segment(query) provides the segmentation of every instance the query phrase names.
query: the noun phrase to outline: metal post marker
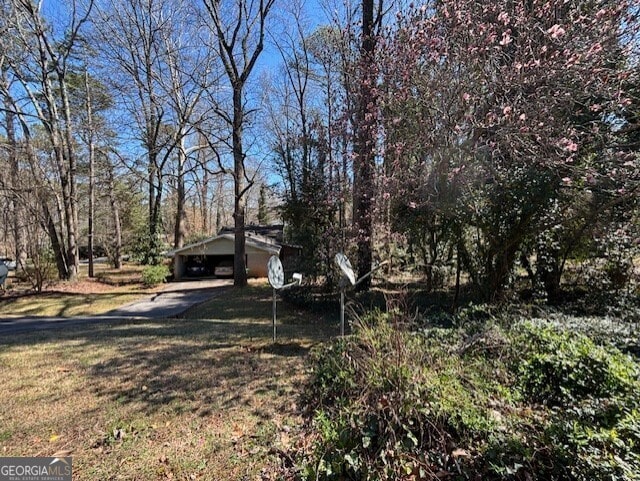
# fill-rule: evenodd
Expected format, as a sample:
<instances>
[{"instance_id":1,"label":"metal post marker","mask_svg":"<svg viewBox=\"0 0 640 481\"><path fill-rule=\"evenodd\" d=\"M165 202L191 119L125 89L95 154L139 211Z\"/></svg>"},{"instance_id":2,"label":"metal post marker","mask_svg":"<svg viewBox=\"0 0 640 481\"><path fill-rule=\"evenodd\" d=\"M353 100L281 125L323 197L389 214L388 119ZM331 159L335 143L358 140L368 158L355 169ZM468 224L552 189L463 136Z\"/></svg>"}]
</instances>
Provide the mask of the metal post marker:
<instances>
[{"instance_id":1,"label":"metal post marker","mask_svg":"<svg viewBox=\"0 0 640 481\"><path fill-rule=\"evenodd\" d=\"M343 274L339 284L340 288L340 335L344 337L345 325L344 319L345 317L345 295L347 285L355 286L372 275L379 268L388 263L388 260L374 266L373 269L358 279L357 280L350 262L346 256L341 251L335 255L335 261Z\"/></svg>"},{"instance_id":2,"label":"metal post marker","mask_svg":"<svg viewBox=\"0 0 640 481\"><path fill-rule=\"evenodd\" d=\"M344 324L345 296L345 287L347 286L342 286L340 292L340 334L343 338L345 334L344 329Z\"/></svg>"},{"instance_id":3,"label":"metal post marker","mask_svg":"<svg viewBox=\"0 0 640 481\"><path fill-rule=\"evenodd\" d=\"M274 287L273 291L272 310L272 314L273 336L273 341L275 344L276 340L276 329L277 307L276 290Z\"/></svg>"},{"instance_id":4,"label":"metal post marker","mask_svg":"<svg viewBox=\"0 0 640 481\"><path fill-rule=\"evenodd\" d=\"M288 288L295 285L300 285L302 280L302 275L298 273L293 273L293 281L288 284L284 285L284 270L281 261L277 256L272 255L267 264L268 278L269 282L273 289L272 311L273 315L272 317L273 331L273 342L276 343L277 333L276 321L277 319L277 291L279 290Z\"/></svg>"}]
</instances>

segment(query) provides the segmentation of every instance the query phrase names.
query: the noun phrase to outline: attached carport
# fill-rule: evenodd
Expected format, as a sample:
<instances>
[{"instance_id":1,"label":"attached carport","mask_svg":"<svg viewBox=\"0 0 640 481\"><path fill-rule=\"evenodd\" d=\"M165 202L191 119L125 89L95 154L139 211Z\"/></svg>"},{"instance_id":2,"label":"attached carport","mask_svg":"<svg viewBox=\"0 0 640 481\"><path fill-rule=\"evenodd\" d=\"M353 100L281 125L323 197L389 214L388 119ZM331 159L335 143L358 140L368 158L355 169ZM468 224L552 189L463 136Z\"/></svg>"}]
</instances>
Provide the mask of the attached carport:
<instances>
[{"instance_id":1,"label":"attached carport","mask_svg":"<svg viewBox=\"0 0 640 481\"><path fill-rule=\"evenodd\" d=\"M171 252L174 259L173 263L174 279L179 280L185 277L210 277L218 274L233 275L232 268L229 272L228 266L233 266L234 256L234 234L222 234L184 247ZM271 255L279 255L281 247L268 238L254 235L247 235L245 245L246 263L248 271L248 277L267 277L266 265Z\"/></svg>"}]
</instances>

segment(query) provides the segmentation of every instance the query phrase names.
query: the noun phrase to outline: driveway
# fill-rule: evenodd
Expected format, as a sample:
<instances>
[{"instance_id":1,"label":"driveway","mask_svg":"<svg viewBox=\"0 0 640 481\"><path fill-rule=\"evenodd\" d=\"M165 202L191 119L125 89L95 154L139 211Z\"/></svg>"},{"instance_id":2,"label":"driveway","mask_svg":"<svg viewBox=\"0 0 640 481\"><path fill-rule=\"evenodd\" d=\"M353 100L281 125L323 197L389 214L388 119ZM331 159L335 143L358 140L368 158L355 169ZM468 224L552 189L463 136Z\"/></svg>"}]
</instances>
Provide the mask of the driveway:
<instances>
[{"instance_id":1,"label":"driveway","mask_svg":"<svg viewBox=\"0 0 640 481\"><path fill-rule=\"evenodd\" d=\"M208 300L222 293L226 287L232 286L233 280L211 279L201 279L175 282L169 283L159 292L101 315L88 317L25 317L6 319L0 319L0 335L18 332L60 327L119 319L154 319L175 317L192 307Z\"/></svg>"},{"instance_id":2,"label":"driveway","mask_svg":"<svg viewBox=\"0 0 640 481\"><path fill-rule=\"evenodd\" d=\"M163 290L147 298L122 306L115 310L108 312L106 316L121 318L161 318L174 317L192 307L208 300L221 292L224 287L232 286L233 281L224 279L203 279L174 282L167 284Z\"/></svg>"}]
</instances>

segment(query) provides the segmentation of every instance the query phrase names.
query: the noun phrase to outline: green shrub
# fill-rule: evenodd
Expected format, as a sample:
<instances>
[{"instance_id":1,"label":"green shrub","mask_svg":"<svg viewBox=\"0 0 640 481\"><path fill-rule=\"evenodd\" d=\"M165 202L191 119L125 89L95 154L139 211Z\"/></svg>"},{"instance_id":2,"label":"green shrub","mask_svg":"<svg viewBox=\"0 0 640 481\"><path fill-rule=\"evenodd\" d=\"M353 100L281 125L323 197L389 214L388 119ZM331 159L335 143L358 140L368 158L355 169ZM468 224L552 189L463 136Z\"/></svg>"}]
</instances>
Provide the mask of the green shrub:
<instances>
[{"instance_id":1,"label":"green shrub","mask_svg":"<svg viewBox=\"0 0 640 481\"><path fill-rule=\"evenodd\" d=\"M556 464L571 475L566 478L581 481L604 480L640 481L640 414L637 399L627 398L620 399L594 400L573 407L563 414L555 416L545 432L546 442L553 447L554 457Z\"/></svg>"},{"instance_id":2,"label":"green shrub","mask_svg":"<svg viewBox=\"0 0 640 481\"><path fill-rule=\"evenodd\" d=\"M470 372L462 358L451 354L456 345L445 340L445 329L436 329L418 333L396 329L388 314L377 313L357 324L357 335L339 339L315 351L312 356L313 374L307 389L306 401L311 411L316 413L312 423L318 439L314 452L304 467L308 479L400 479L416 476L420 479L451 470L470 471L477 460L459 446L484 445L492 434L507 428L510 421L497 415L491 410L492 400L497 397L496 384L481 371Z\"/></svg>"},{"instance_id":3,"label":"green shrub","mask_svg":"<svg viewBox=\"0 0 640 481\"><path fill-rule=\"evenodd\" d=\"M510 329L464 322L471 330L434 328L416 332L401 329L393 322L394 314L375 312L356 323L353 335L316 348L311 357L312 375L304 393L312 422L308 424L312 441L310 449L299 454L299 466L302 479L347 480L472 479L497 480L640 480L640 389L638 364L616 349L597 345L587 337L550 327L512 322Z\"/></svg>"},{"instance_id":4,"label":"green shrub","mask_svg":"<svg viewBox=\"0 0 640 481\"><path fill-rule=\"evenodd\" d=\"M556 468L554 472L558 479L568 479L584 481L596 480L640 480L640 370L636 361L615 348L596 344L586 335L561 329L551 325L535 326L526 322L513 342L520 359L514 364L523 398L532 403L543 403L553 407L544 430L538 436L550 448Z\"/></svg>"},{"instance_id":5,"label":"green shrub","mask_svg":"<svg viewBox=\"0 0 640 481\"><path fill-rule=\"evenodd\" d=\"M165 265L149 265L143 269L141 278L142 282L145 286L150 287L156 286L165 282L167 277L171 274L169 268Z\"/></svg>"},{"instance_id":6,"label":"green shrub","mask_svg":"<svg viewBox=\"0 0 640 481\"><path fill-rule=\"evenodd\" d=\"M520 386L525 394L531 401L543 403L553 406L559 406L593 397L598 398L608 397L612 393L627 394L637 385L639 374L637 365L630 358L614 348L597 345L586 335L560 330L552 326L539 327L528 324L523 324L522 334L517 337L516 344L519 355L516 370Z\"/></svg>"}]
</instances>

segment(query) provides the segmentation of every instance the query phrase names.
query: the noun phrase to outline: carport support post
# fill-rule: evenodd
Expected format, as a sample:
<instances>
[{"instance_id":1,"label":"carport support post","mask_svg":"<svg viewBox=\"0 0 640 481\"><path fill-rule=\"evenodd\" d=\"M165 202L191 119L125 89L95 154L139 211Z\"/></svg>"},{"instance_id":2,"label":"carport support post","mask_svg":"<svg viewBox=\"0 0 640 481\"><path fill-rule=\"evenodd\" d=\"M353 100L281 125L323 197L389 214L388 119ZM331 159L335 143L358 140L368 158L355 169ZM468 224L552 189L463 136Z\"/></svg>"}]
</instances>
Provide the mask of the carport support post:
<instances>
[{"instance_id":1,"label":"carport support post","mask_svg":"<svg viewBox=\"0 0 640 481\"><path fill-rule=\"evenodd\" d=\"M273 300L272 304L273 318L273 341L275 344L276 340L276 326L277 306L276 294L276 290L274 287L273 292Z\"/></svg>"}]
</instances>

